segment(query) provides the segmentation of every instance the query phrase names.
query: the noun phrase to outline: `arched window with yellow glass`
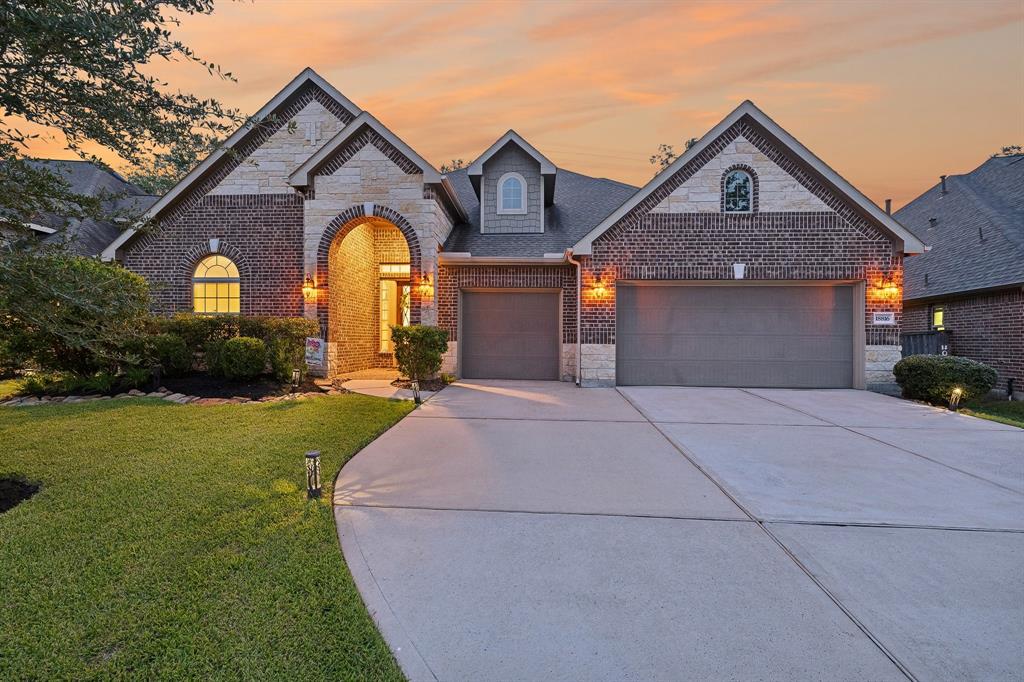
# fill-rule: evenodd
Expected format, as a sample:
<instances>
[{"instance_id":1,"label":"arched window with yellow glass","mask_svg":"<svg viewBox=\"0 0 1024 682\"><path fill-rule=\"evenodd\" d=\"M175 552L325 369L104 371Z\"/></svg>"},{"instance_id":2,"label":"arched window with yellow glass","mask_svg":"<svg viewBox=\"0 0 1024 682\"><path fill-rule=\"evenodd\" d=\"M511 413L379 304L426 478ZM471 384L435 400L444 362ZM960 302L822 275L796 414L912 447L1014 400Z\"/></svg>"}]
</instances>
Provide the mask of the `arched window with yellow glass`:
<instances>
[{"instance_id":1,"label":"arched window with yellow glass","mask_svg":"<svg viewBox=\"0 0 1024 682\"><path fill-rule=\"evenodd\" d=\"M231 260L221 255L214 254L203 258L196 267L193 278L193 290L194 312L202 314L238 314L240 310L240 280L238 268Z\"/></svg>"}]
</instances>

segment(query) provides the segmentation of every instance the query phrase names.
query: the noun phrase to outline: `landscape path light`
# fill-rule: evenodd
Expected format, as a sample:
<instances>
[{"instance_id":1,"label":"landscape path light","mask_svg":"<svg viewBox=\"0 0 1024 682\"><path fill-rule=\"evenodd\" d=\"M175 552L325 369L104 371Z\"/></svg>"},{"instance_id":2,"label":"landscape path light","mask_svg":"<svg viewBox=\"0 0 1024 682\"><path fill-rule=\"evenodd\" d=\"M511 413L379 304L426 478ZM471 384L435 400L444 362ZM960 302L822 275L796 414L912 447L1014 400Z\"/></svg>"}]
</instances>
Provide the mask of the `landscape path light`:
<instances>
[{"instance_id":1,"label":"landscape path light","mask_svg":"<svg viewBox=\"0 0 1024 682\"><path fill-rule=\"evenodd\" d=\"M320 451L308 451L305 457L306 465L307 487L307 499L321 498Z\"/></svg>"}]
</instances>

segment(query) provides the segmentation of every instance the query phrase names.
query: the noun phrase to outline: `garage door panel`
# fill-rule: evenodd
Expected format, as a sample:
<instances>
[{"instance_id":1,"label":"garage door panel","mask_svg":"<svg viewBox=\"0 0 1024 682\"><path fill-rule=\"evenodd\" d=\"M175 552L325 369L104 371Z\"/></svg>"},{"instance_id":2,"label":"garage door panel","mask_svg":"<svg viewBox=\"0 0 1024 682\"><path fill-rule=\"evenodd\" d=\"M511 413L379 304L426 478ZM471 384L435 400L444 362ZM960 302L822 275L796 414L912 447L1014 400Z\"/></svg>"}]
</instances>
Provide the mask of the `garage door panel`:
<instances>
[{"instance_id":1,"label":"garage door panel","mask_svg":"<svg viewBox=\"0 0 1024 682\"><path fill-rule=\"evenodd\" d=\"M463 292L461 311L461 373L464 378L533 379L555 380L559 379L559 355L560 349L559 326L559 295L552 292Z\"/></svg>"},{"instance_id":2,"label":"garage door panel","mask_svg":"<svg viewBox=\"0 0 1024 682\"><path fill-rule=\"evenodd\" d=\"M853 380L853 287L842 286L621 286L617 290L617 382L626 385L768 386L785 387L851 387Z\"/></svg>"}]
</instances>

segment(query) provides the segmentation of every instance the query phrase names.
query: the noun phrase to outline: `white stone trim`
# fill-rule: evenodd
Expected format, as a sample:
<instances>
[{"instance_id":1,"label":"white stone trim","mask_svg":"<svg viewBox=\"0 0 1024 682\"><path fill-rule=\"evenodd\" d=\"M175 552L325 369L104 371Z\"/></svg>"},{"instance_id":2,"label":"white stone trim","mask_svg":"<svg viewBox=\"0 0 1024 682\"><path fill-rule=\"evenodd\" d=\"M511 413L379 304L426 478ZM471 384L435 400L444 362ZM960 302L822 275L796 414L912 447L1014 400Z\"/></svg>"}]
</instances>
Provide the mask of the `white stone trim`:
<instances>
[{"instance_id":1,"label":"white stone trim","mask_svg":"<svg viewBox=\"0 0 1024 682\"><path fill-rule=\"evenodd\" d=\"M528 187L525 178L518 172L511 171L503 174L499 179L497 183L496 198L496 213L499 215L525 215L528 211ZM508 209L504 207L503 196L503 186L508 179L515 179L520 183L521 193L521 207L517 209Z\"/></svg>"}]
</instances>

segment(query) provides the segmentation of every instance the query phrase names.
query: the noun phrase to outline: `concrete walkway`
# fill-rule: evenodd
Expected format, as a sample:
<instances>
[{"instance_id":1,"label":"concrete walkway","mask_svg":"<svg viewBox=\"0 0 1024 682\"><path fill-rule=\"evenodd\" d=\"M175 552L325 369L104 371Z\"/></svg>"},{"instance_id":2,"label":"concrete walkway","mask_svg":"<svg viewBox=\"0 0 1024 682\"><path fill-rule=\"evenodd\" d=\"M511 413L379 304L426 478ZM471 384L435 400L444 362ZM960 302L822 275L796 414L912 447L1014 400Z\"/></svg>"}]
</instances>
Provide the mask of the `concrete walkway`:
<instances>
[{"instance_id":1,"label":"concrete walkway","mask_svg":"<svg viewBox=\"0 0 1024 682\"><path fill-rule=\"evenodd\" d=\"M343 469L335 485L335 511L342 548L365 602L411 680L664 679L1013 679L1024 665L1024 580L1024 431L865 392L662 388L586 389L548 382L462 382L450 386L363 450Z\"/></svg>"}]
</instances>

